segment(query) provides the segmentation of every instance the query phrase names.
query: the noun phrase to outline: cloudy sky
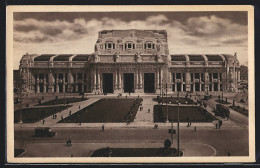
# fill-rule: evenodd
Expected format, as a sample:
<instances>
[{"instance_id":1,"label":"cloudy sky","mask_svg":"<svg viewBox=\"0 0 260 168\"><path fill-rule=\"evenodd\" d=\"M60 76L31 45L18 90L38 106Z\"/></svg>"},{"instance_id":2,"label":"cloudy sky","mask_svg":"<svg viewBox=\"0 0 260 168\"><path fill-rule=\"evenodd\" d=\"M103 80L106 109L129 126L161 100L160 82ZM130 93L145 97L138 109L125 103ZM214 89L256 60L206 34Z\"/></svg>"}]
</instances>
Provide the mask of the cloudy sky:
<instances>
[{"instance_id":1,"label":"cloudy sky","mask_svg":"<svg viewBox=\"0 0 260 168\"><path fill-rule=\"evenodd\" d=\"M106 29L147 29L166 30L168 34L168 42L170 54L233 54L237 52L238 58L241 64L247 65L248 51L248 41L247 12L90 12L65 12L56 13L52 12L22 12L20 13L14 13L14 69L18 69L19 65L19 61L24 53L49 54L89 54L94 52L94 45L98 36L98 31Z\"/></svg>"}]
</instances>

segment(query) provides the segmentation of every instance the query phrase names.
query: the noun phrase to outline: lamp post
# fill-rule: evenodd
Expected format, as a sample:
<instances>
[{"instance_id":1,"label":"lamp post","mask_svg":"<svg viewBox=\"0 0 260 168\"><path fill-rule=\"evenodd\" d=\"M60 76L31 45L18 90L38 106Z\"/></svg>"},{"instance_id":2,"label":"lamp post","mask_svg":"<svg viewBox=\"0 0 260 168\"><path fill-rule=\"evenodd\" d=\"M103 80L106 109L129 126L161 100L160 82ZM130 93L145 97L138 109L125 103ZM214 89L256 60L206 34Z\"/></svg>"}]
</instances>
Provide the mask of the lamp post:
<instances>
[{"instance_id":1,"label":"lamp post","mask_svg":"<svg viewBox=\"0 0 260 168\"><path fill-rule=\"evenodd\" d=\"M178 155L179 157L180 155L180 150L179 145L180 147L179 140L179 91L177 94L178 110L178 122L177 126L178 132L177 139L177 143L178 151L177 149Z\"/></svg>"},{"instance_id":2,"label":"lamp post","mask_svg":"<svg viewBox=\"0 0 260 168\"><path fill-rule=\"evenodd\" d=\"M169 121L168 112L168 105L167 92L167 82L166 84L166 106L167 116L167 120L165 121Z\"/></svg>"}]
</instances>

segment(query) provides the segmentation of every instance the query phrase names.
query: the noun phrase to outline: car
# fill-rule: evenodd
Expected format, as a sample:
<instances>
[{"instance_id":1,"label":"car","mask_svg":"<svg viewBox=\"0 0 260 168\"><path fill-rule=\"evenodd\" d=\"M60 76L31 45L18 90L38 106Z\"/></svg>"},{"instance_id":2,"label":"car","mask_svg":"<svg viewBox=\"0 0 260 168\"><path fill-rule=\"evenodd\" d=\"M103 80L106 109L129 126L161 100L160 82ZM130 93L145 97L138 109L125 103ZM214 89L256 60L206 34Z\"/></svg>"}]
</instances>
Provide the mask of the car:
<instances>
[{"instance_id":1,"label":"car","mask_svg":"<svg viewBox=\"0 0 260 168\"><path fill-rule=\"evenodd\" d=\"M43 127L45 128L35 128L34 135L36 137L52 137L58 134L57 133L57 132L52 131L52 129L48 127Z\"/></svg>"}]
</instances>

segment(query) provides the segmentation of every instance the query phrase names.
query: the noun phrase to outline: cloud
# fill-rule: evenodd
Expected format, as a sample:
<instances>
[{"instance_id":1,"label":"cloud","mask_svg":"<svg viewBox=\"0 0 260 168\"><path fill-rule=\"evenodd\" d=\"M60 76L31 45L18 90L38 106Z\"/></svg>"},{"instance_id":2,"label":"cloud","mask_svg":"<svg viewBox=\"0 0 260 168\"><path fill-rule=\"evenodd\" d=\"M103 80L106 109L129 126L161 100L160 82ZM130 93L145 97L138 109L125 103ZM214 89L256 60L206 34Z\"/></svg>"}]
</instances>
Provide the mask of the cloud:
<instances>
[{"instance_id":1,"label":"cloud","mask_svg":"<svg viewBox=\"0 0 260 168\"><path fill-rule=\"evenodd\" d=\"M191 17L182 22L174 20L171 20L164 15L160 14L161 15L153 15L148 17L144 20L137 20L126 21L119 19L106 17L87 20L84 18L75 18L72 22L58 20L50 21L31 19L27 19L16 21L14 21L14 41L15 47L19 48L18 61L22 55L19 53L26 53L31 51L38 54L45 53L78 53L93 53L94 49L94 45L98 37L98 32L102 30L107 30L112 29L116 30L121 29L144 29L166 30L168 35L168 41L169 49L171 54L184 53L188 54L197 53L227 53L232 54L240 51L245 54L247 46L247 26L234 23L228 19L220 18L214 15L197 17Z\"/></svg>"}]
</instances>

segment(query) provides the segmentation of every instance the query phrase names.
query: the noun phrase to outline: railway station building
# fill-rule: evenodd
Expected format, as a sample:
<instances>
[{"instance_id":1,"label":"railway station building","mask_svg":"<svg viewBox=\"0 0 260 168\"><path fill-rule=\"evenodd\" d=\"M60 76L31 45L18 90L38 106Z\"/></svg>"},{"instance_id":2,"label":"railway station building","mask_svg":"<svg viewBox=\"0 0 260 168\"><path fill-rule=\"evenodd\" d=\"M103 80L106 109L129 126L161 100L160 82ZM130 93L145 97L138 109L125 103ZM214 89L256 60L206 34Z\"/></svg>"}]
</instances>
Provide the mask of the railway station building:
<instances>
[{"instance_id":1,"label":"railway station building","mask_svg":"<svg viewBox=\"0 0 260 168\"><path fill-rule=\"evenodd\" d=\"M23 81L22 88L23 92L32 93L62 93L66 92L93 93L99 94L104 93L122 93L126 92L143 93L160 93L163 89L168 91L168 93L181 92L203 92L236 91L240 82L240 66L236 55L220 54L203 54L199 55L189 54L169 54L167 34L166 30L138 30L132 29L130 30L104 30L99 32L97 41L94 47L94 53L90 54L39 54L25 54L20 61L19 71Z\"/></svg>"}]
</instances>

